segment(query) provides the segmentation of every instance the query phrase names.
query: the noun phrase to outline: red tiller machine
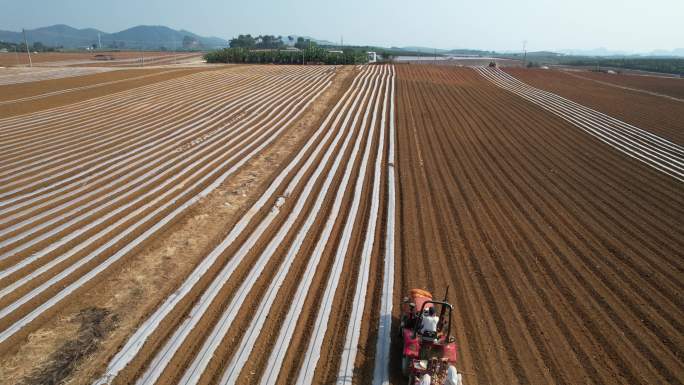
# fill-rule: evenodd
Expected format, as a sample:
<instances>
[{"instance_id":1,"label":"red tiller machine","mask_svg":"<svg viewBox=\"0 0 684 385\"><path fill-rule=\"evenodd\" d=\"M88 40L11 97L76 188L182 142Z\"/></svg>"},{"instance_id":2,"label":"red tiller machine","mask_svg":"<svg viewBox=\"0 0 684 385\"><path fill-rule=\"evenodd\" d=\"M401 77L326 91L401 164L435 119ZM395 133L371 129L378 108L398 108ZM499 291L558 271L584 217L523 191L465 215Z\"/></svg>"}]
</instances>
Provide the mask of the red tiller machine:
<instances>
[{"instance_id":1,"label":"red tiller machine","mask_svg":"<svg viewBox=\"0 0 684 385\"><path fill-rule=\"evenodd\" d=\"M401 337L403 341L402 360L402 370L404 375L408 376L408 385L462 385L462 376L454 366L458 358L457 345L455 339L451 334L451 322L453 307L446 300L446 293L443 301L434 300L430 292L419 289L411 289L407 297L402 300L402 311L400 329ZM433 325L436 318L436 327Z\"/></svg>"}]
</instances>

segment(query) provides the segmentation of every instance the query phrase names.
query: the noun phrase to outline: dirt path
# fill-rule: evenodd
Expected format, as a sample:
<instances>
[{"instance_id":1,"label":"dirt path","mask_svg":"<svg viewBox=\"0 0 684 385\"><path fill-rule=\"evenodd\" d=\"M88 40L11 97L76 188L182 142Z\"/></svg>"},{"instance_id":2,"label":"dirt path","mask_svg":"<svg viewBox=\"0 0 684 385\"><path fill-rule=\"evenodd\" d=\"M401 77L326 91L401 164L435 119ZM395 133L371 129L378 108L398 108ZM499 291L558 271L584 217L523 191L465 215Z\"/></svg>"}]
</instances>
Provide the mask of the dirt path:
<instances>
[{"instance_id":1,"label":"dirt path","mask_svg":"<svg viewBox=\"0 0 684 385\"><path fill-rule=\"evenodd\" d=\"M401 265L397 267L397 291L420 286L440 293L448 283L456 312L454 326L462 354L460 365L467 384L539 383L576 384L682 383L682 306L678 293L683 286L681 261L684 238L681 227L682 184L616 152L559 119L517 97L489 84L473 70L432 66L398 66L397 124L401 213ZM402 378L397 375L392 383L401 383Z\"/></svg>"}]
</instances>

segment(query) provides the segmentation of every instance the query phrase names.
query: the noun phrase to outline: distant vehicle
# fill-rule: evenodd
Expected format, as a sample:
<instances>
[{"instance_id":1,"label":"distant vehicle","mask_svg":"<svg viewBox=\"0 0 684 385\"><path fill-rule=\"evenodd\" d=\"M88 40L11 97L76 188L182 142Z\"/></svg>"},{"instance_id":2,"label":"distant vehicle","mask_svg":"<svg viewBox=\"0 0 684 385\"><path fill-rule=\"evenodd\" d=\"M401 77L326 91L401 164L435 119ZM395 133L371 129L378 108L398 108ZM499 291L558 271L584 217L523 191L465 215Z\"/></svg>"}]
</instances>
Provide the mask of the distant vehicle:
<instances>
[{"instance_id":1,"label":"distant vehicle","mask_svg":"<svg viewBox=\"0 0 684 385\"><path fill-rule=\"evenodd\" d=\"M100 54L96 54L95 56L94 54L94 60L107 61L111 60L115 60L115 58L111 55Z\"/></svg>"}]
</instances>

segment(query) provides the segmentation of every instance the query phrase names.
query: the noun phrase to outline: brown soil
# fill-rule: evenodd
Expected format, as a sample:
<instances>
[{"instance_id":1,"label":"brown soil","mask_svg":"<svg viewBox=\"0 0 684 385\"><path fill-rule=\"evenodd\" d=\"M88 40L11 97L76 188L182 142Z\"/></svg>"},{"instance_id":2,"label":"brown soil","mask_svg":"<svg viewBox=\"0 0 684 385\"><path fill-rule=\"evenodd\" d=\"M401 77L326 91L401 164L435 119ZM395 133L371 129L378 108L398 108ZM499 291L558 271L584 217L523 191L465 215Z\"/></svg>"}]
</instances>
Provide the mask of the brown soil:
<instances>
[{"instance_id":1,"label":"brown soil","mask_svg":"<svg viewBox=\"0 0 684 385\"><path fill-rule=\"evenodd\" d=\"M112 81L123 80L144 75L154 74L164 72L154 69L132 69L128 70L121 70L89 75L75 77L54 79L27 83L22 83L0 86L3 92L0 96L0 101L8 101L45 94L47 93L63 91L68 89L87 86L104 83Z\"/></svg>"},{"instance_id":2,"label":"brown soil","mask_svg":"<svg viewBox=\"0 0 684 385\"><path fill-rule=\"evenodd\" d=\"M41 64L55 62L82 60L93 60L95 55L99 53L113 56L116 60L110 61L101 61L102 65L114 64L119 60L137 58L141 57L141 51L122 51L120 52L104 52L62 53L58 52L52 53L43 53L31 54L31 61L35 64ZM0 66L28 66L29 62L26 52L16 54L12 51L7 53L0 53ZM174 53L154 51L155 52L144 52L145 57L154 58L161 56L170 56Z\"/></svg>"},{"instance_id":3,"label":"brown soil","mask_svg":"<svg viewBox=\"0 0 684 385\"><path fill-rule=\"evenodd\" d=\"M680 384L684 383L682 304L681 291L684 286L683 184L615 151L575 127L512 94L495 87L470 69L412 65L398 67L397 130L401 242L394 297L416 286L440 293L450 285L449 299L455 306L453 329L460 347L459 369L465 372L465 384ZM549 81L566 75L536 71L511 71L539 87L568 90ZM393 384L403 383L398 366L399 350L394 350ZM613 89L585 95L579 102L617 92Z\"/></svg>"},{"instance_id":4,"label":"brown soil","mask_svg":"<svg viewBox=\"0 0 684 385\"><path fill-rule=\"evenodd\" d=\"M44 363L50 360L49 356L60 344L60 340L71 338L76 332L75 328L67 325L69 317L84 308L97 305L116 315L118 319L117 328L105 338L95 352L87 356L65 383L74 384L86 384L103 371L108 361L140 323L176 288L195 266L227 233L240 216L258 197L279 169L284 166L327 110L349 75L350 70L344 70L334 78L334 84L280 137L206 198L186 212L182 218L133 257L122 267L109 273L106 280L102 280L48 319L19 346L17 350L4 356L0 365L0 376L16 382L28 375L35 363ZM36 336L43 336L35 344Z\"/></svg>"},{"instance_id":5,"label":"brown soil","mask_svg":"<svg viewBox=\"0 0 684 385\"><path fill-rule=\"evenodd\" d=\"M562 71L531 69L518 69L506 68L505 71L531 86L552 92L631 124L659 135L680 145L684 145L684 132L682 123L684 119L684 102L674 100L630 90L622 89L599 83L590 79L582 79ZM667 81L684 83L676 78Z\"/></svg>"},{"instance_id":6,"label":"brown soil","mask_svg":"<svg viewBox=\"0 0 684 385\"><path fill-rule=\"evenodd\" d=\"M149 57L145 56L144 61L142 57L138 56L135 61L116 61L96 62L84 64L78 64L73 66L94 67L140 67L155 66L179 64L183 64L184 61L190 60L201 59L203 55L202 53L193 53L189 54L185 53L178 53L174 55L172 54L155 56Z\"/></svg>"},{"instance_id":7,"label":"brown soil","mask_svg":"<svg viewBox=\"0 0 684 385\"><path fill-rule=\"evenodd\" d=\"M615 74L601 73L589 71L574 71L568 73L577 75L602 82L610 83L619 86L633 88L640 90L662 94L681 99L684 99L684 79L673 77L662 77L646 75L624 74L626 73Z\"/></svg>"}]
</instances>

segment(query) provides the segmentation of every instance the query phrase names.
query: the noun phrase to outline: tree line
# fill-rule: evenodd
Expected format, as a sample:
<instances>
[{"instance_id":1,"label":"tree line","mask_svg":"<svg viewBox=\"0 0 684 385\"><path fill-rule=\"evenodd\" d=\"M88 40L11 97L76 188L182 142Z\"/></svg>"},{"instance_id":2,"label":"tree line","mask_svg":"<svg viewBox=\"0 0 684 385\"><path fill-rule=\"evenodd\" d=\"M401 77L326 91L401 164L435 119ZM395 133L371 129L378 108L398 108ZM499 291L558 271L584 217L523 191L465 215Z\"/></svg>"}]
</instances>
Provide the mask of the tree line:
<instances>
[{"instance_id":1,"label":"tree line","mask_svg":"<svg viewBox=\"0 0 684 385\"><path fill-rule=\"evenodd\" d=\"M672 74L677 74L684 77L684 58L568 58L562 64L577 66L588 66L631 69Z\"/></svg>"},{"instance_id":2,"label":"tree line","mask_svg":"<svg viewBox=\"0 0 684 385\"><path fill-rule=\"evenodd\" d=\"M268 35L263 35L253 36L250 34L242 34L237 37L230 40L229 43L230 48L261 49L282 49L286 47L282 36ZM306 39L302 37L298 37L295 40L294 36L288 36L287 39L291 45L299 49L309 48L318 45L310 39Z\"/></svg>"},{"instance_id":3,"label":"tree line","mask_svg":"<svg viewBox=\"0 0 684 385\"><path fill-rule=\"evenodd\" d=\"M599 70L613 69L617 70L622 69L629 69L680 75L684 77L684 58L672 57L640 57L636 56L616 57L604 57L571 55L567 56L549 52L534 52L527 54L528 63L533 63L532 66L553 65L563 65L589 67ZM495 57L514 59L521 60L521 54L496 54Z\"/></svg>"},{"instance_id":4,"label":"tree line","mask_svg":"<svg viewBox=\"0 0 684 385\"><path fill-rule=\"evenodd\" d=\"M264 64L268 63L275 64L357 64L366 63L368 59L365 51L348 48L341 51L332 51L313 45L300 50L268 49L250 49L242 47L232 47L232 43L230 48L221 49L209 52L204 57L208 63L260 63Z\"/></svg>"},{"instance_id":5,"label":"tree line","mask_svg":"<svg viewBox=\"0 0 684 385\"><path fill-rule=\"evenodd\" d=\"M26 52L26 46L23 42L19 43L15 43L0 41L0 49L7 49L9 53L14 51L21 52ZM47 46L40 42L35 42L29 45L29 50L33 52L53 52L63 47L55 47Z\"/></svg>"}]
</instances>

